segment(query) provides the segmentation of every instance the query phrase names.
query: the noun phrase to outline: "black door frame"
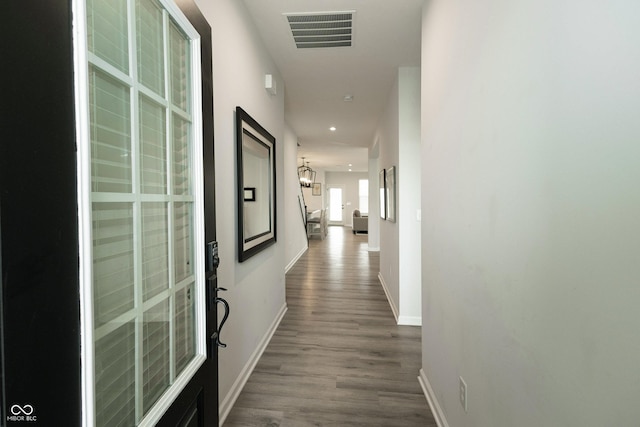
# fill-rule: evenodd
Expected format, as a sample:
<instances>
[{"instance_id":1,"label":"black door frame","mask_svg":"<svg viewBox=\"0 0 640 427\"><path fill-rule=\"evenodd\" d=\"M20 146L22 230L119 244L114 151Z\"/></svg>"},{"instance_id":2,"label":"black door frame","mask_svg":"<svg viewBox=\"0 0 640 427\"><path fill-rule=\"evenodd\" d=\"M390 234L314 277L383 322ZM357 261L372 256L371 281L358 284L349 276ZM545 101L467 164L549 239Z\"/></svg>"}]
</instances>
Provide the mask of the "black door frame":
<instances>
[{"instance_id":1,"label":"black door frame","mask_svg":"<svg viewBox=\"0 0 640 427\"><path fill-rule=\"evenodd\" d=\"M79 252L74 75L71 1L67 0L30 1L18 0L3 0L0 10L1 57L4 65L0 72L0 204L0 255L0 338L0 425L19 425L29 417L40 425L82 426L80 322L78 256ZM178 4L200 34L202 43L202 75L204 132L205 236L207 242L215 240L212 54L210 26L191 0L178 0ZM198 425L218 426L217 346L209 344L206 361L157 425L176 426L185 422L196 404ZM216 304L209 303L207 317L209 336L217 327ZM207 299L215 300L215 274L211 271Z\"/></svg>"},{"instance_id":2,"label":"black door frame","mask_svg":"<svg viewBox=\"0 0 640 427\"><path fill-rule=\"evenodd\" d=\"M79 296L76 162L71 2L64 0L25 2L18 0L2 1L0 33L0 56L4 65L0 72L0 191L2 243L2 330L4 335L1 424L16 425L33 416L40 425L81 425Z\"/></svg>"}]
</instances>

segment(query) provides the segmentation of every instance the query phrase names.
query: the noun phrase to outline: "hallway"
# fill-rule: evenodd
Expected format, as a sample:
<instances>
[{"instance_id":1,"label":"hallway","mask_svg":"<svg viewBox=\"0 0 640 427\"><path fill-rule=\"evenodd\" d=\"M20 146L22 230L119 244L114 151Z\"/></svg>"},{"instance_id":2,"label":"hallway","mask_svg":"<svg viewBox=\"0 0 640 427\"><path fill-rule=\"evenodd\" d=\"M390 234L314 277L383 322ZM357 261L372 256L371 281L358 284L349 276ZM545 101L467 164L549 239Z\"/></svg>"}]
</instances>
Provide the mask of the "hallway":
<instances>
[{"instance_id":1,"label":"hallway","mask_svg":"<svg viewBox=\"0 0 640 427\"><path fill-rule=\"evenodd\" d=\"M312 239L308 250L286 276L286 295L288 311L227 418L224 427L247 426L292 427L315 426L437 426L417 380L421 362L420 327L397 326L378 277L379 252L367 252L367 235L352 235L350 227L330 227L326 240Z\"/></svg>"}]
</instances>

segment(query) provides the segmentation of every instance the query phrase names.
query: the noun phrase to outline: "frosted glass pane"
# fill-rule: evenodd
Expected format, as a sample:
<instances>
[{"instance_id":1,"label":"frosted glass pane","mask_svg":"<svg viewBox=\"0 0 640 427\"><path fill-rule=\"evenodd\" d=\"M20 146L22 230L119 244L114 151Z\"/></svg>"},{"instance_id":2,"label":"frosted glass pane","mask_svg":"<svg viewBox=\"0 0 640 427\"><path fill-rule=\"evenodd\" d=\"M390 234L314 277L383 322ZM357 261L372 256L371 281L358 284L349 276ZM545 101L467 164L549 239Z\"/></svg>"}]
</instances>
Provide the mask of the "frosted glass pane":
<instances>
[{"instance_id":1,"label":"frosted glass pane","mask_svg":"<svg viewBox=\"0 0 640 427\"><path fill-rule=\"evenodd\" d=\"M186 195L190 194L190 146L189 142L190 132L190 123L184 120L175 114L173 117L173 130L172 145L173 163L172 167L173 177L173 190L175 195Z\"/></svg>"},{"instance_id":2,"label":"frosted glass pane","mask_svg":"<svg viewBox=\"0 0 640 427\"><path fill-rule=\"evenodd\" d=\"M118 69L128 74L129 61L128 56L127 0L113 0L107 1L91 0L87 0L87 42L89 51L93 53Z\"/></svg>"},{"instance_id":3,"label":"frosted glass pane","mask_svg":"<svg viewBox=\"0 0 640 427\"><path fill-rule=\"evenodd\" d=\"M171 95L173 104L186 111L189 112L188 104L189 102L190 80L189 76L190 70L189 65L190 61L189 48L189 42L182 32L178 28L172 20L170 27L170 67L171 77L170 81L171 87Z\"/></svg>"},{"instance_id":4,"label":"frosted glass pane","mask_svg":"<svg viewBox=\"0 0 640 427\"><path fill-rule=\"evenodd\" d=\"M169 288L169 276L168 267L169 263L168 252L168 208L166 203L144 203L142 206L142 247L143 295L145 301L165 290Z\"/></svg>"},{"instance_id":5,"label":"frosted glass pane","mask_svg":"<svg viewBox=\"0 0 640 427\"><path fill-rule=\"evenodd\" d=\"M169 351L169 301L165 301L144 312L143 333L144 337L143 342L143 390L144 412L146 413L170 384Z\"/></svg>"},{"instance_id":6,"label":"frosted glass pane","mask_svg":"<svg viewBox=\"0 0 640 427\"><path fill-rule=\"evenodd\" d=\"M135 426L135 329L132 321L123 325L96 342L95 347L95 382L96 426L100 427L125 426Z\"/></svg>"},{"instance_id":7,"label":"frosted glass pane","mask_svg":"<svg viewBox=\"0 0 640 427\"><path fill-rule=\"evenodd\" d=\"M150 0L136 0L137 26L137 46L138 76L140 82L158 94L164 97L164 62L163 39L163 15L160 6L156 1Z\"/></svg>"},{"instance_id":8,"label":"frosted glass pane","mask_svg":"<svg viewBox=\"0 0 640 427\"><path fill-rule=\"evenodd\" d=\"M133 229L133 216L131 203L93 203L93 275L94 297L94 319L97 327L102 325L133 308L134 304L134 272Z\"/></svg>"},{"instance_id":9,"label":"frosted glass pane","mask_svg":"<svg viewBox=\"0 0 640 427\"><path fill-rule=\"evenodd\" d=\"M140 138L142 159L141 170L141 179L142 193L166 194L167 166L166 162L165 113L165 108L155 103L141 95L139 104Z\"/></svg>"},{"instance_id":10,"label":"frosted glass pane","mask_svg":"<svg viewBox=\"0 0 640 427\"><path fill-rule=\"evenodd\" d=\"M92 190L96 192L131 192L132 175L131 170L131 150L130 107L129 88L91 67L90 72L90 123L92 168Z\"/></svg>"},{"instance_id":11,"label":"frosted glass pane","mask_svg":"<svg viewBox=\"0 0 640 427\"><path fill-rule=\"evenodd\" d=\"M179 282L193 275L193 262L192 264L193 245L191 207L191 203L175 203L174 210L174 227L175 281Z\"/></svg>"},{"instance_id":12,"label":"frosted glass pane","mask_svg":"<svg viewBox=\"0 0 640 427\"><path fill-rule=\"evenodd\" d=\"M192 296L194 291L192 284L187 287L177 292L175 298L175 356L176 372L179 373L185 368L188 363L195 355L195 328L194 324L195 314L195 302Z\"/></svg>"}]
</instances>

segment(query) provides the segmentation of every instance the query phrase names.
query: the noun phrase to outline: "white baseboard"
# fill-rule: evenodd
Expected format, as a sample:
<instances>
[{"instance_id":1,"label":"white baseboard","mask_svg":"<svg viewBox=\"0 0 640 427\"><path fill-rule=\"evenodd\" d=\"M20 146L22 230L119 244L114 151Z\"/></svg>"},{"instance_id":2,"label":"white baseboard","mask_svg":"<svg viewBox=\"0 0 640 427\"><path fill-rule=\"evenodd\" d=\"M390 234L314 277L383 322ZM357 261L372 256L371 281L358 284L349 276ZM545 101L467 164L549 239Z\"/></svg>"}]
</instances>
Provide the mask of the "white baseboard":
<instances>
[{"instance_id":1,"label":"white baseboard","mask_svg":"<svg viewBox=\"0 0 640 427\"><path fill-rule=\"evenodd\" d=\"M385 282L383 277L379 271L378 276L378 278L382 286L388 301L393 313L393 314L397 324L398 322L398 310L393 301L390 295L386 282Z\"/></svg>"},{"instance_id":2,"label":"white baseboard","mask_svg":"<svg viewBox=\"0 0 640 427\"><path fill-rule=\"evenodd\" d=\"M435 419L436 423L438 427L449 427L443 411L438 402L436 397L423 369L420 369L420 376L418 376L418 380L421 386Z\"/></svg>"},{"instance_id":3,"label":"white baseboard","mask_svg":"<svg viewBox=\"0 0 640 427\"><path fill-rule=\"evenodd\" d=\"M219 425L222 426L232 408L249 378L255 367L265 350L278 327L287 310L287 305L284 303L275 319L244 367L229 391L220 404L219 411Z\"/></svg>"},{"instance_id":4,"label":"white baseboard","mask_svg":"<svg viewBox=\"0 0 640 427\"><path fill-rule=\"evenodd\" d=\"M368 246L368 251L374 252L378 252L380 251L380 247L374 247Z\"/></svg>"},{"instance_id":5,"label":"white baseboard","mask_svg":"<svg viewBox=\"0 0 640 427\"><path fill-rule=\"evenodd\" d=\"M289 272L289 271L304 254L308 249L308 245L300 251L294 258L285 268L285 274Z\"/></svg>"},{"instance_id":6,"label":"white baseboard","mask_svg":"<svg viewBox=\"0 0 640 427\"><path fill-rule=\"evenodd\" d=\"M418 316L410 316L400 315L397 321L398 325L415 326L422 326L422 318Z\"/></svg>"}]
</instances>

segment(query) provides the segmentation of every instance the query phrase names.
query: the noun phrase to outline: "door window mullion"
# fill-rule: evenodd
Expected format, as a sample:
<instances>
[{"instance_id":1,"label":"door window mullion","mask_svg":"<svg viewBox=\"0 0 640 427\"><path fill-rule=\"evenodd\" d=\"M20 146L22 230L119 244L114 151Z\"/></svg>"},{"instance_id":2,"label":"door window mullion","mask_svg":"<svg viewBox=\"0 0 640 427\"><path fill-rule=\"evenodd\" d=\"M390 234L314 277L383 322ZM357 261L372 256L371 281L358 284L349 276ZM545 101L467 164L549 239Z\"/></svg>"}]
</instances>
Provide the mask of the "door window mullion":
<instances>
[{"instance_id":1,"label":"door window mullion","mask_svg":"<svg viewBox=\"0 0 640 427\"><path fill-rule=\"evenodd\" d=\"M165 111L165 116L166 136L165 140L167 156L166 169L166 177L167 193L170 197L171 201L167 204L169 217L168 226L169 251L169 320L169 377L172 385L176 377L175 364L175 353L174 338L175 330L174 315L176 307L175 300L175 259L174 234L175 222L173 194L173 179L172 168L174 156L171 147L171 142L173 135L173 130L171 92L171 87L170 82L172 77L170 71L170 40L169 33L170 17L165 9L163 16L163 60L164 75L168 77L164 80L164 90L167 107Z\"/></svg>"},{"instance_id":2,"label":"door window mullion","mask_svg":"<svg viewBox=\"0 0 640 427\"><path fill-rule=\"evenodd\" d=\"M135 283L134 290L135 302L134 306L135 348L135 415L136 425L143 418L144 396L144 371L143 364L144 356L143 352L144 346L144 324L142 320L144 315L144 309L142 290L142 241L141 237L142 227L142 208L140 199L142 177L141 173L140 118L140 96L138 88L139 84L137 46L137 28L136 5L134 0L127 0L128 18L129 72L132 80L131 95L131 104L132 166L132 176L133 180L132 191L134 198L133 208L134 212L134 251Z\"/></svg>"}]
</instances>

